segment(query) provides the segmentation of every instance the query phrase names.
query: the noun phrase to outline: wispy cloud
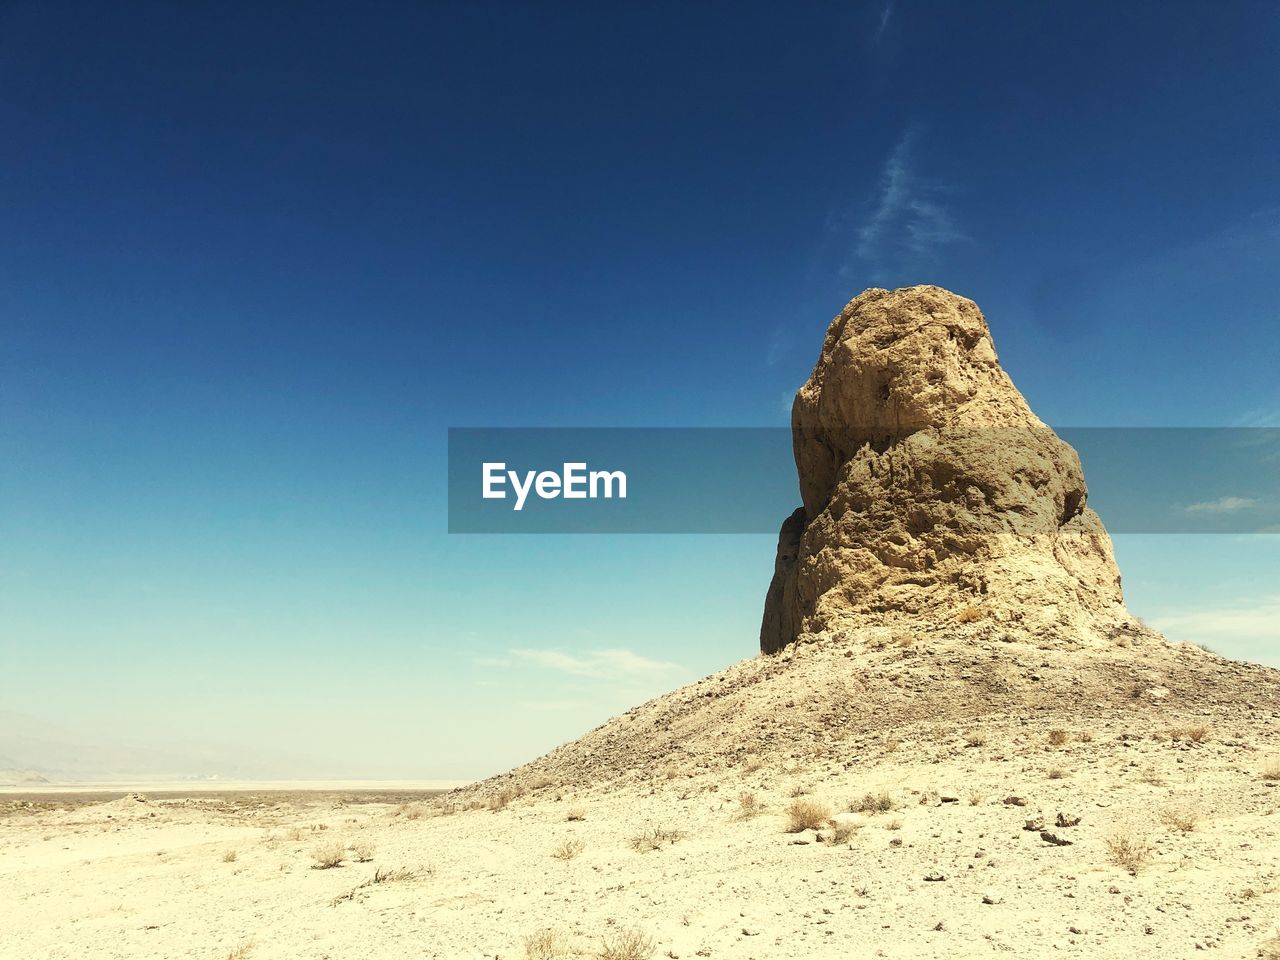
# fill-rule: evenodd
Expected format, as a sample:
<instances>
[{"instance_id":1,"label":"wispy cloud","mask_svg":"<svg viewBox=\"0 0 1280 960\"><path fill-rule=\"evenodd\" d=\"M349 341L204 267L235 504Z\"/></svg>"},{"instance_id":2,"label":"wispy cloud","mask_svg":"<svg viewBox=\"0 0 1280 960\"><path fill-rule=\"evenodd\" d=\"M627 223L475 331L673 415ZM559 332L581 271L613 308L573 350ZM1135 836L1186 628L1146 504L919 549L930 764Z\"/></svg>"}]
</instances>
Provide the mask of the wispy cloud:
<instances>
[{"instance_id":1,"label":"wispy cloud","mask_svg":"<svg viewBox=\"0 0 1280 960\"><path fill-rule=\"evenodd\" d=\"M1257 503L1256 499L1233 496L1224 496L1215 500L1199 502L1188 505L1183 508L1187 513L1230 513L1254 507Z\"/></svg>"},{"instance_id":2,"label":"wispy cloud","mask_svg":"<svg viewBox=\"0 0 1280 960\"><path fill-rule=\"evenodd\" d=\"M1239 425L1245 427L1270 428L1280 427L1280 409L1255 409L1249 411L1240 418Z\"/></svg>"},{"instance_id":3,"label":"wispy cloud","mask_svg":"<svg viewBox=\"0 0 1280 960\"><path fill-rule=\"evenodd\" d=\"M885 35L893 16L895 4L893 0L889 0L883 6L879 15L876 28L873 34L873 42L877 44L882 41Z\"/></svg>"},{"instance_id":4,"label":"wispy cloud","mask_svg":"<svg viewBox=\"0 0 1280 960\"><path fill-rule=\"evenodd\" d=\"M915 155L918 130L912 127L900 138L884 163L876 190L869 205L870 212L857 231L856 256L880 270L917 270L935 261L942 247L967 238L944 203L945 185L920 175Z\"/></svg>"},{"instance_id":5,"label":"wispy cloud","mask_svg":"<svg viewBox=\"0 0 1280 960\"><path fill-rule=\"evenodd\" d=\"M519 648L508 651L512 660L534 665L574 677L607 680L630 680L678 672L681 668L677 664L647 658L627 649L604 649L572 653L561 650Z\"/></svg>"}]
</instances>

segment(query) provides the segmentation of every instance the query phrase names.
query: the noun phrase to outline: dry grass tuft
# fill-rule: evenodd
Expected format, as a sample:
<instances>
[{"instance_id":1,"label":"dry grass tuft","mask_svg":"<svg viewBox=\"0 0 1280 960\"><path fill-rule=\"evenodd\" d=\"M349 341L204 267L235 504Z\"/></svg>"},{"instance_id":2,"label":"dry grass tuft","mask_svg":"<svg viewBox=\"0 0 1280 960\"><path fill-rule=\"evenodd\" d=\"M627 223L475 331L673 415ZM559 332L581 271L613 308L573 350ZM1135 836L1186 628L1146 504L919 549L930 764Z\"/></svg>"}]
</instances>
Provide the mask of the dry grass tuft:
<instances>
[{"instance_id":1,"label":"dry grass tuft","mask_svg":"<svg viewBox=\"0 0 1280 960\"><path fill-rule=\"evenodd\" d=\"M887 812L892 809L892 799L888 792L884 791L865 793L862 798L853 802L849 806L849 811L867 814L875 814Z\"/></svg>"},{"instance_id":2,"label":"dry grass tuft","mask_svg":"<svg viewBox=\"0 0 1280 960\"><path fill-rule=\"evenodd\" d=\"M401 868L384 869L382 868L376 869L371 882L375 884L381 884L393 882L403 882L412 880L417 878L419 871L413 869L401 867Z\"/></svg>"},{"instance_id":3,"label":"dry grass tuft","mask_svg":"<svg viewBox=\"0 0 1280 960\"><path fill-rule=\"evenodd\" d=\"M801 798L793 801L786 810L788 819L786 832L796 833L808 830L818 830L831 818L831 810L827 805L819 801L812 799Z\"/></svg>"},{"instance_id":4,"label":"dry grass tuft","mask_svg":"<svg viewBox=\"0 0 1280 960\"><path fill-rule=\"evenodd\" d=\"M1271 782L1280 781L1280 759L1273 759L1266 764L1261 773L1262 780Z\"/></svg>"},{"instance_id":5,"label":"dry grass tuft","mask_svg":"<svg viewBox=\"0 0 1280 960\"><path fill-rule=\"evenodd\" d=\"M1258 957L1262 960L1280 960L1280 936L1276 936L1260 944L1258 950Z\"/></svg>"},{"instance_id":6,"label":"dry grass tuft","mask_svg":"<svg viewBox=\"0 0 1280 960\"><path fill-rule=\"evenodd\" d=\"M831 846L847 845L857 831L857 827L853 824L845 823L832 819L828 821L827 828L821 835L822 842Z\"/></svg>"},{"instance_id":7,"label":"dry grass tuft","mask_svg":"<svg viewBox=\"0 0 1280 960\"><path fill-rule=\"evenodd\" d=\"M222 862L227 863L231 863L236 862L238 856L236 850L227 850L222 857Z\"/></svg>"},{"instance_id":8,"label":"dry grass tuft","mask_svg":"<svg viewBox=\"0 0 1280 960\"><path fill-rule=\"evenodd\" d=\"M510 802L521 795L520 791L514 788L509 787L503 789L488 799L487 806L490 811L496 813L506 809Z\"/></svg>"},{"instance_id":9,"label":"dry grass tuft","mask_svg":"<svg viewBox=\"0 0 1280 960\"><path fill-rule=\"evenodd\" d=\"M1183 806L1167 808L1162 814L1162 819L1172 828L1184 833L1193 832L1200 818L1200 813L1187 804Z\"/></svg>"},{"instance_id":10,"label":"dry grass tuft","mask_svg":"<svg viewBox=\"0 0 1280 960\"><path fill-rule=\"evenodd\" d=\"M564 861L572 860L582 853L585 848L585 842L578 840L569 839L563 841L553 849L551 855L555 858Z\"/></svg>"},{"instance_id":11,"label":"dry grass tuft","mask_svg":"<svg viewBox=\"0 0 1280 960\"><path fill-rule=\"evenodd\" d=\"M984 746L989 742L985 734L977 733L971 733L965 737L965 745L969 748L976 748Z\"/></svg>"},{"instance_id":12,"label":"dry grass tuft","mask_svg":"<svg viewBox=\"0 0 1280 960\"><path fill-rule=\"evenodd\" d=\"M547 928L536 932L523 938L526 960L556 960L570 955L572 951L565 937L555 929Z\"/></svg>"},{"instance_id":13,"label":"dry grass tuft","mask_svg":"<svg viewBox=\"0 0 1280 960\"><path fill-rule=\"evenodd\" d=\"M801 785L795 785L788 791L788 797L793 798L797 798L809 794L810 790L807 786Z\"/></svg>"},{"instance_id":14,"label":"dry grass tuft","mask_svg":"<svg viewBox=\"0 0 1280 960\"><path fill-rule=\"evenodd\" d=\"M638 834L629 839L629 845L638 852L647 852L657 850L667 845L672 845L683 838L683 834L678 831L652 826L648 826Z\"/></svg>"},{"instance_id":15,"label":"dry grass tuft","mask_svg":"<svg viewBox=\"0 0 1280 960\"><path fill-rule=\"evenodd\" d=\"M373 844L368 841L357 841L349 846L354 854L354 858L356 862L363 863L372 861L375 848Z\"/></svg>"},{"instance_id":16,"label":"dry grass tuft","mask_svg":"<svg viewBox=\"0 0 1280 960\"><path fill-rule=\"evenodd\" d=\"M746 773L756 773L764 767L764 761L761 757L752 756L745 761L743 768Z\"/></svg>"},{"instance_id":17,"label":"dry grass tuft","mask_svg":"<svg viewBox=\"0 0 1280 960\"><path fill-rule=\"evenodd\" d=\"M597 956L601 960L647 960L652 957L657 948L653 939L638 930L624 930L607 935L603 938L601 948Z\"/></svg>"},{"instance_id":18,"label":"dry grass tuft","mask_svg":"<svg viewBox=\"0 0 1280 960\"><path fill-rule=\"evenodd\" d=\"M345 858L345 850L342 844L337 842L315 847L312 852L313 862L312 869L330 869L339 867Z\"/></svg>"},{"instance_id":19,"label":"dry grass tuft","mask_svg":"<svg viewBox=\"0 0 1280 960\"><path fill-rule=\"evenodd\" d=\"M1111 833L1105 840L1110 860L1115 864L1133 874L1150 862L1152 855L1152 847L1145 837L1130 830L1124 829Z\"/></svg>"},{"instance_id":20,"label":"dry grass tuft","mask_svg":"<svg viewBox=\"0 0 1280 960\"><path fill-rule=\"evenodd\" d=\"M254 946L253 941L245 941L237 946L227 954L226 960L245 960L249 957Z\"/></svg>"},{"instance_id":21,"label":"dry grass tuft","mask_svg":"<svg viewBox=\"0 0 1280 960\"><path fill-rule=\"evenodd\" d=\"M1140 780L1144 783L1155 786L1161 786L1165 782L1153 764L1144 767L1140 775Z\"/></svg>"},{"instance_id":22,"label":"dry grass tuft","mask_svg":"<svg viewBox=\"0 0 1280 960\"><path fill-rule=\"evenodd\" d=\"M1047 778L1051 780L1058 780L1065 779L1068 775L1068 771L1060 767L1054 767L1049 769L1046 773Z\"/></svg>"},{"instance_id":23,"label":"dry grass tuft","mask_svg":"<svg viewBox=\"0 0 1280 960\"><path fill-rule=\"evenodd\" d=\"M738 799L738 809L733 818L740 821L752 819L763 812L765 806L752 792L742 792Z\"/></svg>"},{"instance_id":24,"label":"dry grass tuft","mask_svg":"<svg viewBox=\"0 0 1280 960\"><path fill-rule=\"evenodd\" d=\"M1176 741L1182 740L1192 743L1200 743L1206 740L1211 732L1207 725L1195 725L1191 726L1172 728L1169 732L1170 739Z\"/></svg>"},{"instance_id":25,"label":"dry grass tuft","mask_svg":"<svg viewBox=\"0 0 1280 960\"><path fill-rule=\"evenodd\" d=\"M574 807L567 811L565 819L569 822L578 822L585 821L586 817L586 811L580 807Z\"/></svg>"},{"instance_id":26,"label":"dry grass tuft","mask_svg":"<svg viewBox=\"0 0 1280 960\"><path fill-rule=\"evenodd\" d=\"M1070 737L1069 733L1063 729L1054 729L1049 731L1048 736L1048 743L1052 746L1061 746L1065 744L1069 741Z\"/></svg>"},{"instance_id":27,"label":"dry grass tuft","mask_svg":"<svg viewBox=\"0 0 1280 960\"><path fill-rule=\"evenodd\" d=\"M968 623L980 621L985 618L986 614L983 609L975 605L969 605L958 611L956 615L956 620L961 623Z\"/></svg>"}]
</instances>

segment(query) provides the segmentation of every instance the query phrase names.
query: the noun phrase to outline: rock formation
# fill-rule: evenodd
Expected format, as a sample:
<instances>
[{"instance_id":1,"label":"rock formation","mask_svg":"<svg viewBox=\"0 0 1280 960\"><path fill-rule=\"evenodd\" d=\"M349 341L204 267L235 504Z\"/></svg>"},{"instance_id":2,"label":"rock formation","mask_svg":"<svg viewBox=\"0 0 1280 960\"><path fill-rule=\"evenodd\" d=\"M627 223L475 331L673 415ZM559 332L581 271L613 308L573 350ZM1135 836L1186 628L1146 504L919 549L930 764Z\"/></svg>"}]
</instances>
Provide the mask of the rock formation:
<instances>
[{"instance_id":1,"label":"rock formation","mask_svg":"<svg viewBox=\"0 0 1280 960\"><path fill-rule=\"evenodd\" d=\"M998 627L1045 645L1097 644L1146 631L1126 612L1110 541L1099 518L1089 507L1082 467L1075 451L1036 417L1000 365L984 318L976 303L935 286L919 286L890 291L871 288L852 300L831 323L816 367L795 398L792 413L793 446L803 504L781 526L774 576L766 600L760 640L763 653L775 653L794 642L876 631L911 630L912 621Z\"/></svg>"}]
</instances>

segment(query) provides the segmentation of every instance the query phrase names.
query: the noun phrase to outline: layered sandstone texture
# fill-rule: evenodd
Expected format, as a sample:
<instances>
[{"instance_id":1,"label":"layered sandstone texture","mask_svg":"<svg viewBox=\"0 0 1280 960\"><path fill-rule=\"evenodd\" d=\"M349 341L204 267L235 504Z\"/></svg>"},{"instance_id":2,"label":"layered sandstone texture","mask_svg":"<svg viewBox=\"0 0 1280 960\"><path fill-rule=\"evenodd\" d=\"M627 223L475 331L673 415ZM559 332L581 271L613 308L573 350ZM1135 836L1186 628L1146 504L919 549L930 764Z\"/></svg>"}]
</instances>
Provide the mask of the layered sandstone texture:
<instances>
[{"instance_id":1,"label":"layered sandstone texture","mask_svg":"<svg viewBox=\"0 0 1280 960\"><path fill-rule=\"evenodd\" d=\"M803 504L782 525L760 636L761 651L774 654L790 644L883 629L986 620L1037 642L1073 646L1123 642L1148 632L1126 612L1110 540L1098 516L1087 505L1087 489L1078 454L1039 419L1000 365L985 318L976 303L934 285L893 290L871 289L852 299L830 325L814 370L795 398L792 414L794 452Z\"/></svg>"}]
</instances>

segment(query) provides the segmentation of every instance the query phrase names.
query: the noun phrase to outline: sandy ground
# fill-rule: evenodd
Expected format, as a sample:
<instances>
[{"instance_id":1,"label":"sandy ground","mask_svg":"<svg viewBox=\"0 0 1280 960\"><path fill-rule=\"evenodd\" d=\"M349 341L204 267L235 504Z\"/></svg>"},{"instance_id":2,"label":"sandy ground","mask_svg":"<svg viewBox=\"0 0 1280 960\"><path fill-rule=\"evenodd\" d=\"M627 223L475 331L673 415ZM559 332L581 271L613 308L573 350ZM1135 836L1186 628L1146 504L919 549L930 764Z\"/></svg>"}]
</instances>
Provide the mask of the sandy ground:
<instances>
[{"instance_id":1,"label":"sandy ground","mask_svg":"<svg viewBox=\"0 0 1280 960\"><path fill-rule=\"evenodd\" d=\"M1037 720L1001 720L957 729L921 724L861 745L845 758L706 771L669 769L640 784L568 790L549 782L468 810L457 795L242 791L216 796L102 800L0 797L0 957L8 958L509 958L558 956L779 958L1060 956L1123 957L1258 956L1277 935L1280 918L1280 792L1277 729L1224 718L1177 738L1122 717L1068 729ZM848 836L832 837L832 827L789 832L788 808L798 800L825 805ZM628 931L640 931L641 951L609 953ZM1115 845L1127 839L1137 850L1132 869L1118 863ZM318 870L316 856L336 844L340 865ZM760 809L744 812L743 793Z\"/></svg>"}]
</instances>

